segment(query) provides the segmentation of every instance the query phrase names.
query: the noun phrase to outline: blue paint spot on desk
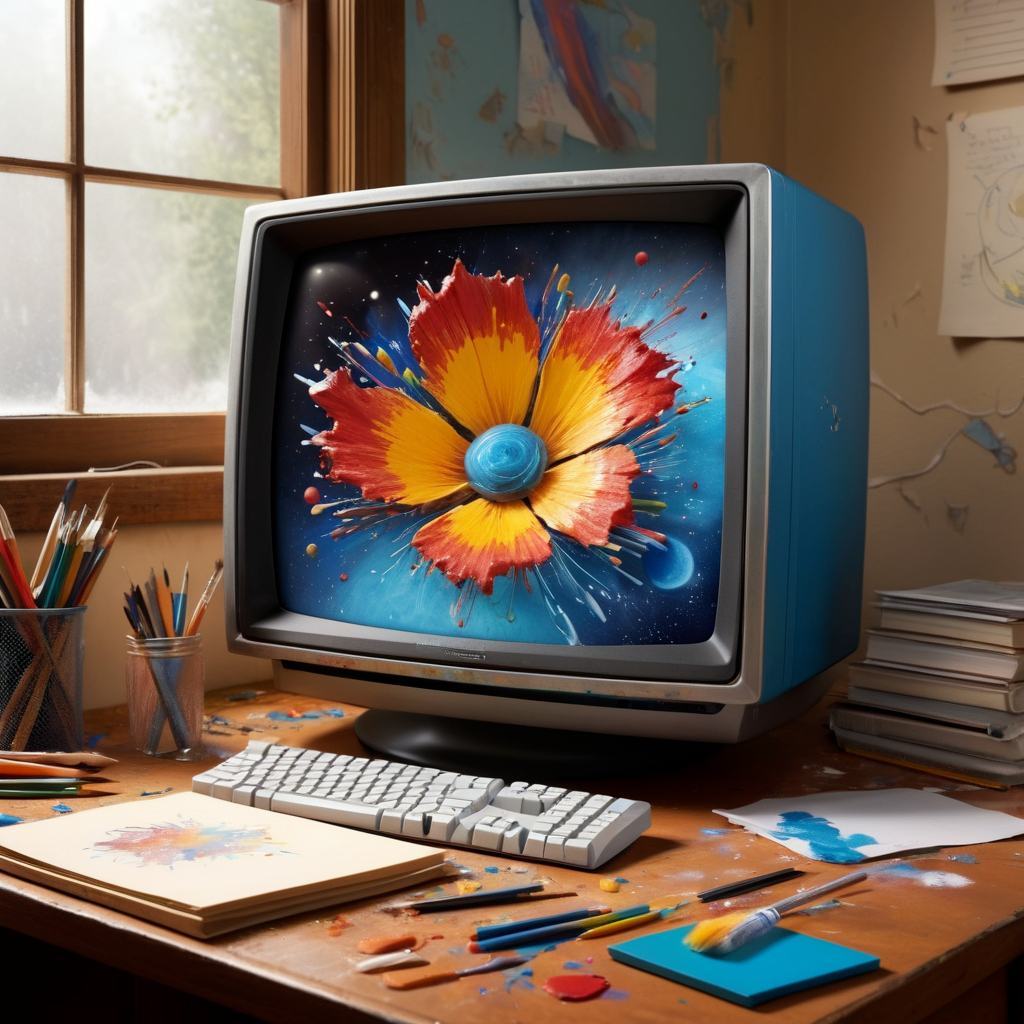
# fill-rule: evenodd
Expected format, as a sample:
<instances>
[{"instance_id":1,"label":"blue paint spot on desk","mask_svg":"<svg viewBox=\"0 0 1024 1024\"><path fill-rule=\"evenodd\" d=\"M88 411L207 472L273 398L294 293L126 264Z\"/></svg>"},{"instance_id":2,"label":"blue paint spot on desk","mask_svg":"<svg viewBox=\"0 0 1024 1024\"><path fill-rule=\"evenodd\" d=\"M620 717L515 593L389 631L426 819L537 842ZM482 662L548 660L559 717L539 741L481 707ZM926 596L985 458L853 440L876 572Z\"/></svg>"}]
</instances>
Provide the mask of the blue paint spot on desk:
<instances>
[{"instance_id":1,"label":"blue paint spot on desk","mask_svg":"<svg viewBox=\"0 0 1024 1024\"><path fill-rule=\"evenodd\" d=\"M0 814L0 827L11 825L21 822L23 819L12 815L4 814Z\"/></svg>"},{"instance_id":2,"label":"blue paint spot on desk","mask_svg":"<svg viewBox=\"0 0 1024 1024\"><path fill-rule=\"evenodd\" d=\"M51 809L60 814L73 813L73 808L62 802L52 805Z\"/></svg>"}]
</instances>

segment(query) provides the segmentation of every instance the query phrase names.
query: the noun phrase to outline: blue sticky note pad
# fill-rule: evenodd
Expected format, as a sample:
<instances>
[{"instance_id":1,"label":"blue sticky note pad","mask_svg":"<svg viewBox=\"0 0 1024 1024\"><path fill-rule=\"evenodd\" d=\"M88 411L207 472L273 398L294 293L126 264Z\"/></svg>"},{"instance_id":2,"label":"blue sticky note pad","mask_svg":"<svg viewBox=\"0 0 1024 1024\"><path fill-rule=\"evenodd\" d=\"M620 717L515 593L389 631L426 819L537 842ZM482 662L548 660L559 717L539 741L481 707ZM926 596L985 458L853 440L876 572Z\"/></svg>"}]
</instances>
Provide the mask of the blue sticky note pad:
<instances>
[{"instance_id":1,"label":"blue sticky note pad","mask_svg":"<svg viewBox=\"0 0 1024 1024\"><path fill-rule=\"evenodd\" d=\"M879 967L879 958L843 946L778 927L731 953L718 957L696 952L685 945L683 939L694 926L690 925L612 945L608 949L613 959L748 1007L808 988L873 970Z\"/></svg>"}]
</instances>

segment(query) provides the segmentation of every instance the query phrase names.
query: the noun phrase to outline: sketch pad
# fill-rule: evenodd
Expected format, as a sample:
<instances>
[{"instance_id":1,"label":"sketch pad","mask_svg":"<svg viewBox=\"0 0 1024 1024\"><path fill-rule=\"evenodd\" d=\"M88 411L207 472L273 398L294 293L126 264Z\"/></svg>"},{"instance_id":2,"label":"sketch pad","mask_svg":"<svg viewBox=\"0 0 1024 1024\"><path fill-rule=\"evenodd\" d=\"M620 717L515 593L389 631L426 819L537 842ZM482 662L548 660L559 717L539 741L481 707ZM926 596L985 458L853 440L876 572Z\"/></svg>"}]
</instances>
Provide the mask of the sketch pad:
<instances>
[{"instance_id":1,"label":"sketch pad","mask_svg":"<svg viewBox=\"0 0 1024 1024\"><path fill-rule=\"evenodd\" d=\"M690 925L609 946L608 950L613 959L748 1007L808 988L878 969L879 958L836 944L777 927L758 939L725 956L715 957L693 951L682 940L694 926Z\"/></svg>"}]
</instances>

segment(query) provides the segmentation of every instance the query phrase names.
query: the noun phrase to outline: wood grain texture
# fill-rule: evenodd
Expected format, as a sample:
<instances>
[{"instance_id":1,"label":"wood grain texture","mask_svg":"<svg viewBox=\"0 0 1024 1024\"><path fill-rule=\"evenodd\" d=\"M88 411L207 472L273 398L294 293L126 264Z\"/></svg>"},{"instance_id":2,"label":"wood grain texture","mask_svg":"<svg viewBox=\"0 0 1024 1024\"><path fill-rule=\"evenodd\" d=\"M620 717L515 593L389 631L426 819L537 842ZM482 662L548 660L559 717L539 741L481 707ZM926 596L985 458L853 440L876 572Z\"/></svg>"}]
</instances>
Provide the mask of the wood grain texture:
<instances>
[{"instance_id":1,"label":"wood grain texture","mask_svg":"<svg viewBox=\"0 0 1024 1024\"><path fill-rule=\"evenodd\" d=\"M112 467L136 460L152 461L164 466L203 466L222 465L224 457L225 413L197 413L192 414L45 416L7 417L0 422L0 475L62 472L71 473Z\"/></svg>"},{"instance_id":2,"label":"wood grain texture","mask_svg":"<svg viewBox=\"0 0 1024 1024\"><path fill-rule=\"evenodd\" d=\"M119 525L172 522L220 521L223 511L223 468L218 466L134 470L112 473L11 475L0 477L0 503L6 511L16 532L46 531L68 481L74 476L78 481L74 502L75 509L84 503L94 510L109 486L110 519L117 518Z\"/></svg>"},{"instance_id":3,"label":"wood grain texture","mask_svg":"<svg viewBox=\"0 0 1024 1024\"><path fill-rule=\"evenodd\" d=\"M586 1004L586 1024L661 1024L681 1017L699 1024L747 1024L751 1011L611 961L606 946L622 937L565 943L534 958L531 975L468 978L432 988L399 993L356 971L358 940L395 929L423 934L422 952L438 970L463 967L480 960L460 951L475 925L534 915L533 908L497 906L419 915L382 909L399 899L366 900L201 942L15 879L0 875L0 912L6 926L155 981L176 987L268 1021L440 1021L449 1024L553 1024L567 1020L567 1009L542 991L543 982L571 960L611 981L611 994ZM1008 966L1024 953L1024 839L957 849L974 855L976 865L950 861L945 850L906 859L923 871L954 871L971 881L962 888L937 889L915 882L910 872L878 876L844 896L836 909L787 916L787 927L881 956L882 970L774 1001L759 1010L778 1024L880 1024L944 1024L953 1019L995 1024L1007 1003ZM583 787L611 795L650 798L654 806L651 830L596 873L459 850L453 855L488 887L549 878L548 887L578 892L563 903L583 906L601 899L618 907L669 897L683 899L704 888L789 865L784 848L726 825L710 808L737 806L758 797L883 786L935 786L936 778L846 755L833 746L822 706L772 734L712 753L706 760L674 773L586 780ZM205 733L211 756L192 765L150 760L128 750L123 708L88 713L85 732L102 735L97 750L120 760L96 794L67 800L77 811L149 792L187 788L191 777L256 738L338 752L366 754L351 729L358 708L270 691L247 700L230 701L226 692L208 694L207 711L219 718ZM843 873L843 866L802 860L805 878L733 900L736 907L749 908ZM980 806L1020 813L1020 793L954 789L949 794ZM341 706L346 717L277 722L265 717L269 711L322 709ZM4 811L27 819L52 816L46 801L5 801ZM690 921L713 910L694 901L664 928ZM615 894L602 893L598 883L604 874L626 879Z\"/></svg>"}]
</instances>

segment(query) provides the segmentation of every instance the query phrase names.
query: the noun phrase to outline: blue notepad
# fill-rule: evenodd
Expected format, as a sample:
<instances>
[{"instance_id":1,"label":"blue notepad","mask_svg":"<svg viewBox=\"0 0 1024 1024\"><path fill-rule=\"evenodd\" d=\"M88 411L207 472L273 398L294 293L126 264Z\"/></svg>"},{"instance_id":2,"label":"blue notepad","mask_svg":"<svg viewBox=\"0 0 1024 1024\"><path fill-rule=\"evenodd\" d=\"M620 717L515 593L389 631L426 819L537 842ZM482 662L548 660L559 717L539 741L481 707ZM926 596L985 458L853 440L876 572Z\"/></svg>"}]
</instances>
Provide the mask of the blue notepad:
<instances>
[{"instance_id":1,"label":"blue notepad","mask_svg":"<svg viewBox=\"0 0 1024 1024\"><path fill-rule=\"evenodd\" d=\"M748 1007L808 988L873 970L879 967L879 958L836 944L777 927L758 939L725 956L717 957L695 952L684 944L683 938L694 926L690 925L609 946L609 953L616 960Z\"/></svg>"}]
</instances>

